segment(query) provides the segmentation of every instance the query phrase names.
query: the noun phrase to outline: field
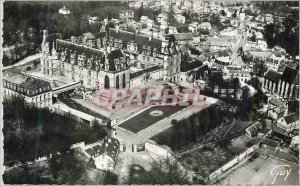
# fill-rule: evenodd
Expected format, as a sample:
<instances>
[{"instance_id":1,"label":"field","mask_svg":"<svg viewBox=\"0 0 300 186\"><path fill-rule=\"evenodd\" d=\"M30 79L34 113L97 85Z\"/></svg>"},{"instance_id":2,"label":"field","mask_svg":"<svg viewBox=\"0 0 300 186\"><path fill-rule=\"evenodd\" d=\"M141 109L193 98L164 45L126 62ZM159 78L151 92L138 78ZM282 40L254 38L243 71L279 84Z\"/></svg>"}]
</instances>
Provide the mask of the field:
<instances>
[{"instance_id":1,"label":"field","mask_svg":"<svg viewBox=\"0 0 300 186\"><path fill-rule=\"evenodd\" d=\"M181 110L186 107L173 106L171 105L168 105L164 106L154 106L129 119L124 122L120 125L119 126L132 132L136 133L148 127L165 118Z\"/></svg>"},{"instance_id":2,"label":"field","mask_svg":"<svg viewBox=\"0 0 300 186\"><path fill-rule=\"evenodd\" d=\"M229 184L234 185L241 184L264 185L272 184L277 185L299 185L299 166L295 164L275 158L264 155L259 155L257 158L244 164L228 175L217 183L215 184L222 185ZM290 173L284 181L285 175L283 176L279 175L275 180L275 176L271 174L272 169L276 169L278 170L273 170L273 174L279 171L284 171L290 170ZM282 167L283 164L286 167Z\"/></svg>"}]
</instances>

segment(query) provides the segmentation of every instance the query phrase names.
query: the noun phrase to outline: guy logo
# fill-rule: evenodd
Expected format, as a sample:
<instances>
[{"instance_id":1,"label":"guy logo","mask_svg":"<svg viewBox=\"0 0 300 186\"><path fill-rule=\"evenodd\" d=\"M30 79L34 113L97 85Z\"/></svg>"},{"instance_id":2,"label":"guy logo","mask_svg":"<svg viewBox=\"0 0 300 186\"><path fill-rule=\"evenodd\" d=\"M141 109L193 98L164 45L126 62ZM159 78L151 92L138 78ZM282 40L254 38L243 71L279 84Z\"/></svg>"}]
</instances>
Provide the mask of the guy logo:
<instances>
[{"instance_id":1,"label":"guy logo","mask_svg":"<svg viewBox=\"0 0 300 186\"><path fill-rule=\"evenodd\" d=\"M291 171L291 169L289 165L279 165L275 167L271 170L270 174L273 176L275 176L272 182L273 185L274 183L278 177L278 176L283 177L284 177L284 181L286 181L286 180L289 175Z\"/></svg>"}]
</instances>

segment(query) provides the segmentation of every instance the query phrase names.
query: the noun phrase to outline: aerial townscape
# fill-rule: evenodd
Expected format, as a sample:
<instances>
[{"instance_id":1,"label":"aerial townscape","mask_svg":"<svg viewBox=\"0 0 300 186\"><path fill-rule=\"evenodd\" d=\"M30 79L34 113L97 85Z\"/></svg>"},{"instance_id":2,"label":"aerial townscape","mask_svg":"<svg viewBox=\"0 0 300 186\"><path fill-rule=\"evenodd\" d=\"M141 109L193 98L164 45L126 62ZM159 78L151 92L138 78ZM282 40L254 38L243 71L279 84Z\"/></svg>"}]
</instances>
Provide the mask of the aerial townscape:
<instances>
[{"instance_id":1,"label":"aerial townscape","mask_svg":"<svg viewBox=\"0 0 300 186\"><path fill-rule=\"evenodd\" d=\"M2 178L5 184L87 184L91 185L144 184L194 184L203 185L252 184L299 185L299 1L210 1L190 0L128 1L79 1L69 2L23 1L8 1L3 3L3 42L2 75L4 155Z\"/></svg>"}]
</instances>

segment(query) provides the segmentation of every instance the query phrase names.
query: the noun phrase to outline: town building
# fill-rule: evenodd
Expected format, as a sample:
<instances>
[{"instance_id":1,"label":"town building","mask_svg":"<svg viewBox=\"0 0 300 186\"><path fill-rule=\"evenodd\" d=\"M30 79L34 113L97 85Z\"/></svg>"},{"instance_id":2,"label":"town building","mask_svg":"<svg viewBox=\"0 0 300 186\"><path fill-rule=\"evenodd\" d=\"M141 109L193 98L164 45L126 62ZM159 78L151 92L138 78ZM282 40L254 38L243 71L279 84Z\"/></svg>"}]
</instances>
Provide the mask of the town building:
<instances>
[{"instance_id":1,"label":"town building","mask_svg":"<svg viewBox=\"0 0 300 186\"><path fill-rule=\"evenodd\" d=\"M97 169L111 171L113 171L115 166L115 160L119 153L120 144L118 140L114 138L106 138L103 143L101 148L95 153L99 156L97 156L94 158L95 164Z\"/></svg>"},{"instance_id":2,"label":"town building","mask_svg":"<svg viewBox=\"0 0 300 186\"><path fill-rule=\"evenodd\" d=\"M250 137L256 137L258 133L262 130L263 127L261 123L260 122L256 122L250 126L245 130L246 134Z\"/></svg>"},{"instance_id":3,"label":"town building","mask_svg":"<svg viewBox=\"0 0 300 186\"><path fill-rule=\"evenodd\" d=\"M299 131L299 115L296 113L292 113L277 120L277 126L283 129L287 132L290 132L294 130L294 129L298 129Z\"/></svg>"},{"instance_id":4,"label":"town building","mask_svg":"<svg viewBox=\"0 0 300 186\"><path fill-rule=\"evenodd\" d=\"M133 19L134 17L134 11L129 9L127 10L120 10L119 14L119 18L122 20Z\"/></svg>"},{"instance_id":5,"label":"town building","mask_svg":"<svg viewBox=\"0 0 300 186\"><path fill-rule=\"evenodd\" d=\"M70 14L70 10L64 6L63 8L59 9L59 14L68 15Z\"/></svg>"},{"instance_id":6,"label":"town building","mask_svg":"<svg viewBox=\"0 0 300 186\"><path fill-rule=\"evenodd\" d=\"M10 98L14 96L19 96L24 98L25 102L29 103L41 108L45 107L49 107L52 103L52 91L50 82L49 82L31 77L23 73L14 72L9 70L7 70L3 72L3 94L5 98Z\"/></svg>"}]
</instances>

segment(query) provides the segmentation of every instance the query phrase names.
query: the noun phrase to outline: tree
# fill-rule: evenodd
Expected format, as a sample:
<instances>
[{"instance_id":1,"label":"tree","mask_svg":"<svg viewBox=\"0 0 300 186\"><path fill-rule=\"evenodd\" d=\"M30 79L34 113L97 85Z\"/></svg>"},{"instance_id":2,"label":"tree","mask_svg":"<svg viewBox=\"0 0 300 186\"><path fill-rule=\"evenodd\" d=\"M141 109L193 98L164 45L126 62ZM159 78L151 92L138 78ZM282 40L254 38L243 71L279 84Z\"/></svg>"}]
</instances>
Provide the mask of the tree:
<instances>
[{"instance_id":1,"label":"tree","mask_svg":"<svg viewBox=\"0 0 300 186\"><path fill-rule=\"evenodd\" d=\"M118 181L118 176L115 174L111 172L106 172L105 176L104 177L103 184L106 185L117 185Z\"/></svg>"},{"instance_id":2,"label":"tree","mask_svg":"<svg viewBox=\"0 0 300 186\"><path fill-rule=\"evenodd\" d=\"M55 180L56 182L59 174L59 170L60 172L62 168L62 162L61 164L59 155L56 154L55 153L49 161L49 166L52 173L52 175Z\"/></svg>"},{"instance_id":3,"label":"tree","mask_svg":"<svg viewBox=\"0 0 300 186\"><path fill-rule=\"evenodd\" d=\"M130 172L129 177L128 184L145 184L154 185L159 184L157 185L166 184L171 184L169 185L176 184L187 184L189 183L186 177L186 173L179 165L176 161L177 160L172 160L168 158L163 160L153 162L149 171L145 171L145 172L138 175L133 174L132 169Z\"/></svg>"},{"instance_id":4,"label":"tree","mask_svg":"<svg viewBox=\"0 0 300 186\"><path fill-rule=\"evenodd\" d=\"M242 97L241 108L240 118L243 120L248 120L249 118L249 113L253 110L248 108L251 108L248 106L252 106L253 105L249 104L250 93L250 89L246 86L243 91Z\"/></svg>"},{"instance_id":5,"label":"tree","mask_svg":"<svg viewBox=\"0 0 300 186\"><path fill-rule=\"evenodd\" d=\"M237 90L239 86L239 80L237 77L232 80L233 84L234 94L234 98L236 101L237 91Z\"/></svg>"}]
</instances>

